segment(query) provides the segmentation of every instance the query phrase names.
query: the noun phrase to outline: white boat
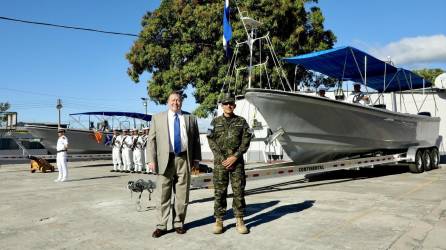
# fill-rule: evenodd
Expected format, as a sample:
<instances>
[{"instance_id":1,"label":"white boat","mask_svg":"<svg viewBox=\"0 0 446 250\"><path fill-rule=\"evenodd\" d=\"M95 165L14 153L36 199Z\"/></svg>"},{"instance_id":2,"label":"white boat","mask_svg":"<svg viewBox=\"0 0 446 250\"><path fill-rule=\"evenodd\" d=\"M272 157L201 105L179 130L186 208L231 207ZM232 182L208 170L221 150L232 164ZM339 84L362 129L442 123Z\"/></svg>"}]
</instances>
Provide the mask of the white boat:
<instances>
[{"instance_id":1,"label":"white boat","mask_svg":"<svg viewBox=\"0 0 446 250\"><path fill-rule=\"evenodd\" d=\"M104 112L90 112L70 114L73 118L76 116L96 116L102 122L98 123L101 126L91 126L90 117L88 121L89 128L73 128L64 126L66 131L65 134L69 141L69 154L96 154L111 153L111 148L109 144L112 137L112 133L111 131L113 128L122 129L136 128L146 126L151 119L151 115L129 112ZM40 138L41 142L50 153L55 154L56 152L56 145L58 137L57 132L58 128L58 124L33 124L25 124L25 128L36 138ZM81 119L74 119L80 124L81 124ZM105 117L109 118L113 121L109 122ZM117 122L118 126L114 126L115 122ZM125 117L125 121L121 119ZM132 122L128 120L132 118Z\"/></svg>"},{"instance_id":2,"label":"white boat","mask_svg":"<svg viewBox=\"0 0 446 250\"><path fill-rule=\"evenodd\" d=\"M437 144L440 118L421 115L413 115L394 112L384 109L350 103L297 93L273 90L248 89L245 96L248 101L258 108L271 130L281 134L277 137L288 156L296 163L313 163L329 161L351 156L376 152L386 153L395 152L405 152L410 146L431 147Z\"/></svg>"},{"instance_id":3,"label":"white boat","mask_svg":"<svg viewBox=\"0 0 446 250\"><path fill-rule=\"evenodd\" d=\"M35 138L22 128L18 127L13 130L6 130L0 129L0 164L6 163L10 164L11 163L28 162L24 158L30 154L35 155L44 155L48 153L47 149Z\"/></svg>"},{"instance_id":4,"label":"white boat","mask_svg":"<svg viewBox=\"0 0 446 250\"><path fill-rule=\"evenodd\" d=\"M265 40L257 43L267 45L270 52L269 57L263 54L263 59L250 58L248 67L241 67L236 54L232 59L228 76L236 75L235 82L231 87L231 76L225 83L229 91L239 90L242 83L237 78L241 70L248 69L248 81L243 96L256 107L266 121L268 126L274 132L269 138L279 140L286 154L297 164L319 163L344 158L358 157L367 154L404 153L414 149L425 155L423 159L438 160L438 150L442 139L439 135L440 117L431 117L427 111L416 114L406 114L392 110L387 110L379 97L370 106L309 95L298 91L290 85L281 67L281 63L275 54L269 35L257 38L247 29L248 41L237 43L235 50L237 54L240 47L248 45L252 56L254 45L258 40ZM340 82L347 81L360 82L366 90L373 89L378 93L385 93L431 87L431 83L408 70L399 68L352 47L341 47L283 59L285 61L303 66L309 70L315 71L336 79ZM275 79L281 76L275 83L268 73L267 66L274 67ZM254 30L258 27L251 27L245 23L245 27ZM264 71L266 76L254 75ZM261 69L254 70L257 66Z\"/></svg>"}]
</instances>

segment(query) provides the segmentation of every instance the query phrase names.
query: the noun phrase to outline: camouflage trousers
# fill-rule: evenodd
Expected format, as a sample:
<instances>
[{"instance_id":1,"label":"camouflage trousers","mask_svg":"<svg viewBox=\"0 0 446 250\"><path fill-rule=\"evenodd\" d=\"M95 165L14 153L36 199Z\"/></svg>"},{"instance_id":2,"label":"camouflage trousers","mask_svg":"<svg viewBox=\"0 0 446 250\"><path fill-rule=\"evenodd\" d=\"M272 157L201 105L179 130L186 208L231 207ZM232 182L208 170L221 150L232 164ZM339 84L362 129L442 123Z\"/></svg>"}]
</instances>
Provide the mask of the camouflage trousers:
<instances>
[{"instance_id":1,"label":"camouflage trousers","mask_svg":"<svg viewBox=\"0 0 446 250\"><path fill-rule=\"evenodd\" d=\"M233 193L233 201L232 205L235 218L236 217L243 217L246 205L244 195L246 183L244 164L243 162L237 164L233 170L227 170L221 165L214 165L213 175L214 193L215 202L214 203L214 217L223 219L223 218L226 213L227 203L227 197L229 181L230 180Z\"/></svg>"}]
</instances>

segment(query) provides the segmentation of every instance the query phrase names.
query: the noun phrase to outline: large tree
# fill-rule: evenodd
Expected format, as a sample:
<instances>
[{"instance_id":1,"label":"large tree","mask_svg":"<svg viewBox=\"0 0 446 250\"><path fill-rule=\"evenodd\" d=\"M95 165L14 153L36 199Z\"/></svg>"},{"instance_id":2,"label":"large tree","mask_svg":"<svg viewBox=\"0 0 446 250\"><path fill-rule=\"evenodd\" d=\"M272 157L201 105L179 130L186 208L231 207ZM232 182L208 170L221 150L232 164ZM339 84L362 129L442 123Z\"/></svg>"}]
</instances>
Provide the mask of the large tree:
<instances>
[{"instance_id":1,"label":"large tree","mask_svg":"<svg viewBox=\"0 0 446 250\"><path fill-rule=\"evenodd\" d=\"M434 69L428 69L424 68L426 69L412 70L416 73L432 83L433 85L436 78L437 77L444 72L443 70L438 68Z\"/></svg>"},{"instance_id":2,"label":"large tree","mask_svg":"<svg viewBox=\"0 0 446 250\"><path fill-rule=\"evenodd\" d=\"M162 104L166 103L168 93L174 90L185 90L190 84L194 89L194 96L200 105L194 112L198 116L205 117L216 108L216 104L228 67L222 43L222 26L223 0L162 0L158 9L145 15L142 21L142 31L129 52L126 56L130 64L128 73L133 81L138 82L141 74L148 71L152 76L148 83L148 93L152 100ZM332 32L323 28L324 18L320 9L316 5L318 0L245 0L237 2L239 9L243 11L248 11L249 15L263 24L257 33L262 34L270 32L271 41L279 58L331 48L336 39ZM231 1L231 22L233 30L233 38L230 43L233 48L235 41L246 41L246 35L242 24L239 19L235 1ZM294 66L287 66L287 70L294 77ZM306 73L301 70L297 74L299 79L305 77ZM247 50L240 51L246 57Z\"/></svg>"}]
</instances>

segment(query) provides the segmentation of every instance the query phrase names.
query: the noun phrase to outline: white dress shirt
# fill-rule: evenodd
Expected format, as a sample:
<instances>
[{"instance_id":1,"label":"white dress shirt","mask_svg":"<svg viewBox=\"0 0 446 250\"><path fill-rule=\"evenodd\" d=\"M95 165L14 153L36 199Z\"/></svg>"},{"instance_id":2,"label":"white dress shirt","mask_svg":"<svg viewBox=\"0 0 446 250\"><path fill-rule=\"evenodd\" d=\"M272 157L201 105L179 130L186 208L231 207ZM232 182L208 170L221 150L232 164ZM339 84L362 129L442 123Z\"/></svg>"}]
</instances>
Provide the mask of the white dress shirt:
<instances>
[{"instance_id":1,"label":"white dress shirt","mask_svg":"<svg viewBox=\"0 0 446 250\"><path fill-rule=\"evenodd\" d=\"M181 152L183 152L187 150L187 143L188 141L186 128L184 116L181 112L178 112L178 116L180 123L181 146ZM170 139L169 146L170 144L169 150L170 152L174 152L174 127L175 113L170 110L168 110L169 138Z\"/></svg>"}]
</instances>

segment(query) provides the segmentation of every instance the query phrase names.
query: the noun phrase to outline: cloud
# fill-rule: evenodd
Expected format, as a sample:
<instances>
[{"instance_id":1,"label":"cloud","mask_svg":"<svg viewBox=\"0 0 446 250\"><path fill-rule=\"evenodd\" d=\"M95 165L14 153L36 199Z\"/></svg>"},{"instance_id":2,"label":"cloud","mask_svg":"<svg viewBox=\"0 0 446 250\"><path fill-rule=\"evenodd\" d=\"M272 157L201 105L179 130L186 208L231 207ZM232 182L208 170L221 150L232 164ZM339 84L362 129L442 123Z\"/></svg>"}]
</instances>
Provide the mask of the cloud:
<instances>
[{"instance_id":1,"label":"cloud","mask_svg":"<svg viewBox=\"0 0 446 250\"><path fill-rule=\"evenodd\" d=\"M434 35L432 36L426 36L410 37L404 38L399 41L390 43L383 47L379 48L372 48L368 51L373 55L382 60L386 60L390 56L391 60L397 65L405 64L406 65L441 63L446 63L446 35Z\"/></svg>"}]
</instances>

